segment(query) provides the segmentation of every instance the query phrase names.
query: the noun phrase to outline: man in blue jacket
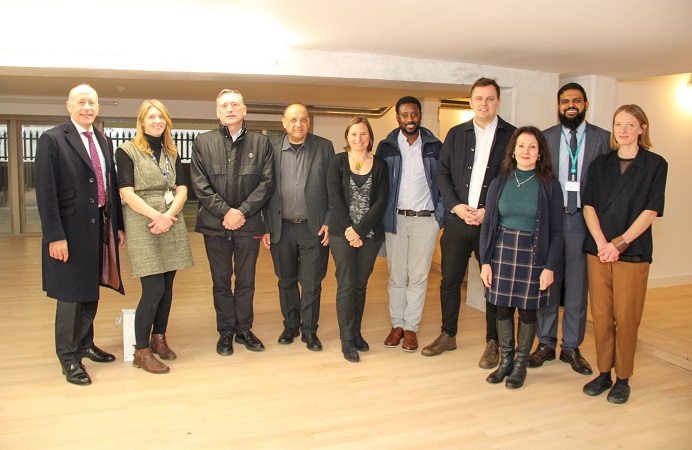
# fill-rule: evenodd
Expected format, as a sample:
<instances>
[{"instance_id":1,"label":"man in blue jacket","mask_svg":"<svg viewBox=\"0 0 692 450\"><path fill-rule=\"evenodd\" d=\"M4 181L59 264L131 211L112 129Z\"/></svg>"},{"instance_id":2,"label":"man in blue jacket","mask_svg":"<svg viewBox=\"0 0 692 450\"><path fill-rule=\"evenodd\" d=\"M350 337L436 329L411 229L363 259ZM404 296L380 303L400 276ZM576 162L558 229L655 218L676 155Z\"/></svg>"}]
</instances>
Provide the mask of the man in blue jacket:
<instances>
[{"instance_id":1,"label":"man in blue jacket","mask_svg":"<svg viewBox=\"0 0 692 450\"><path fill-rule=\"evenodd\" d=\"M417 333L425 301L428 277L433 254L443 217L443 207L435 179L442 144L430 130L421 127L421 103L414 97L407 96L400 99L396 105L396 117L399 127L391 132L378 146L376 153L388 163L390 186L387 208L383 219L388 266L390 274L388 290L392 328L384 343L386 347L397 347L403 340L402 349L412 353L418 348Z\"/></svg>"}]
</instances>

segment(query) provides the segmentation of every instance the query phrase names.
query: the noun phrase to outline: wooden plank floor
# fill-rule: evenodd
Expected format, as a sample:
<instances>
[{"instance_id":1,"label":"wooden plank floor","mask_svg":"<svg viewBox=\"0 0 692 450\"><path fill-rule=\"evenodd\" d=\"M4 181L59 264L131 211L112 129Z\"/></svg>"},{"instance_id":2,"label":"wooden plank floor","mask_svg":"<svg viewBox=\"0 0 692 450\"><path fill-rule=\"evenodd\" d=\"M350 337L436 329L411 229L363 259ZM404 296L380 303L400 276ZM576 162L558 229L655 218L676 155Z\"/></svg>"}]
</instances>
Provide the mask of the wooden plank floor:
<instances>
[{"instance_id":1,"label":"wooden plank floor","mask_svg":"<svg viewBox=\"0 0 692 450\"><path fill-rule=\"evenodd\" d=\"M135 308L140 291L138 279L131 279L126 252L122 261L127 293L125 297L104 291L96 323L96 345L116 354L118 362L102 365L85 361L94 382L89 388L66 384L54 352L54 302L40 291L40 237L0 237L0 349L0 449L86 448L181 449L294 449L317 448L356 449L560 448L565 449L600 448L689 449L692 436L692 370L689 357L692 346L692 286L656 289L649 291L629 404L610 405L604 397L589 398L580 391L588 380L557 360L530 371L524 388L514 391L484 382L488 372L476 366L483 349L484 314L463 305L456 351L430 358L381 345L390 328L387 306L387 270L385 261L379 259L370 284L363 331L372 348L357 364L347 363L341 356L334 306L335 284L332 265L324 287L319 335L324 345L323 352L310 352L299 342L284 347L275 342L282 329L275 279L268 252L262 250L258 267L254 330L268 348L264 353L251 353L236 345L234 356L222 357L215 354L216 333L208 266L199 234L191 234L196 267L178 273L168 338L179 359L170 363L171 374L151 375L123 362L122 330L115 325L121 308ZM420 335L421 346L428 344L440 332L439 275L432 274ZM582 351L595 368L593 337L590 327Z\"/></svg>"}]
</instances>

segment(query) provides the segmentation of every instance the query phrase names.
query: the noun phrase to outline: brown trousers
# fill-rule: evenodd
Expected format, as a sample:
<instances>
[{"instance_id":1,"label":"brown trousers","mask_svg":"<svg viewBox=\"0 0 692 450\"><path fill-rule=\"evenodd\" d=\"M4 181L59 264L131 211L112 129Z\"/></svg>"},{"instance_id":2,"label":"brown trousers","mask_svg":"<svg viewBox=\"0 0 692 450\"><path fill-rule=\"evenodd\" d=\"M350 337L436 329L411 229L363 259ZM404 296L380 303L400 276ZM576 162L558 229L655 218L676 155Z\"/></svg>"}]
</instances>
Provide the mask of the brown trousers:
<instances>
[{"instance_id":1,"label":"brown trousers","mask_svg":"<svg viewBox=\"0 0 692 450\"><path fill-rule=\"evenodd\" d=\"M588 284L597 356L597 364L600 372L609 372L615 367L616 376L623 379L632 377L638 330L644 307L650 263L631 263L625 262L601 263L597 256L587 255Z\"/></svg>"}]
</instances>

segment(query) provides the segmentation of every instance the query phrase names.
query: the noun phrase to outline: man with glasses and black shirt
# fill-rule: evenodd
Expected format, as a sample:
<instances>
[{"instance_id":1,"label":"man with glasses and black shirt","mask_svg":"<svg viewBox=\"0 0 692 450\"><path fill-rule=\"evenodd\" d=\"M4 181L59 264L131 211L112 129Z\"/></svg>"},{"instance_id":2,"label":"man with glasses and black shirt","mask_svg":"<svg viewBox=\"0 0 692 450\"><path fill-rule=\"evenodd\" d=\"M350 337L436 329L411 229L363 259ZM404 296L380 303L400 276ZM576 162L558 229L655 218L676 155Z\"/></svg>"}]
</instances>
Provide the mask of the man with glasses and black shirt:
<instances>
[{"instance_id":1,"label":"man with glasses and black shirt","mask_svg":"<svg viewBox=\"0 0 692 450\"><path fill-rule=\"evenodd\" d=\"M267 137L259 133L247 131L244 118L248 110L239 91L224 89L216 98L216 113L220 122L219 129L200 134L194 141L191 159L191 185L199 201L199 210L195 231L203 234L213 282L213 294L217 320L217 329L220 335L216 348L218 355L229 355L233 353L233 338L249 350L257 352L264 350L264 346L251 330L254 318L253 303L255 288L255 276L260 240L265 231L262 209L274 190L273 156L271 145ZM231 277L235 274L235 291L231 287Z\"/></svg>"}]
</instances>

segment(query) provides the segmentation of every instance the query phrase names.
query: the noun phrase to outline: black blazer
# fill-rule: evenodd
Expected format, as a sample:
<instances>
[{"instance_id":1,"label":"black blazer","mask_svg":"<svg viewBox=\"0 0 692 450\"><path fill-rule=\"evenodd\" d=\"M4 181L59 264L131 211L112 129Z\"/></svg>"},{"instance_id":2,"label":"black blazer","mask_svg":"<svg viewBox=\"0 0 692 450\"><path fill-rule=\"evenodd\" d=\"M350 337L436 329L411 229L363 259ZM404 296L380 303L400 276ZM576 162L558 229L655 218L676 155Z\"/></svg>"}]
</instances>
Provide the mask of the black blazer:
<instances>
[{"instance_id":1,"label":"black blazer","mask_svg":"<svg viewBox=\"0 0 692 450\"><path fill-rule=\"evenodd\" d=\"M313 235L317 236L320 229L324 224L329 225L329 207L327 189L327 175L330 161L334 156L334 148L332 142L324 138L309 133L305 139L304 146L307 151L306 158L306 183L304 192L308 211L308 226ZM283 153L282 148L286 132L279 139L272 142L274 157L275 190L265 207L265 214L267 231L271 236L271 242L275 244L279 242L281 235L282 212L281 207L281 164Z\"/></svg>"},{"instance_id":2,"label":"black blazer","mask_svg":"<svg viewBox=\"0 0 692 450\"><path fill-rule=\"evenodd\" d=\"M461 220L450 210L458 204L468 204L469 185L474 161L476 140L473 119L454 127L449 131L442 146L436 178L438 186L445 208L445 218L452 217ZM486 170L479 201L479 208L485 208L487 190L491 181L498 175L500 166L505 154L505 148L516 128L498 116L498 122Z\"/></svg>"},{"instance_id":3,"label":"black blazer","mask_svg":"<svg viewBox=\"0 0 692 450\"><path fill-rule=\"evenodd\" d=\"M628 169L621 176L617 151L613 151L597 158L590 167L588 182L583 204L593 207L598 216L601 229L608 241L624 233L644 210L652 210L657 212L659 217L663 215L668 164L665 159L659 155L640 147L636 157ZM652 262L653 245L652 236L652 227L648 227L621 255L620 260L634 262ZM583 248L585 252L594 255L598 254L597 246L592 236L587 234Z\"/></svg>"},{"instance_id":4,"label":"black blazer","mask_svg":"<svg viewBox=\"0 0 692 450\"><path fill-rule=\"evenodd\" d=\"M99 285L108 286L101 282L99 270L101 266L100 215L96 177L88 152L74 124L69 118L65 124L46 131L39 139L35 160L37 205L41 219L43 238L42 244L43 288L48 296L64 301L85 302L99 300ZM113 143L94 127L94 134L104 155L107 187L107 201L104 210L107 223L111 223L109 239L115 244L115 260L117 264L117 285L112 287L124 294L120 274L117 230L124 230L121 205L113 156ZM62 262L50 257L47 244L60 240L67 240L69 255L68 262Z\"/></svg>"},{"instance_id":5,"label":"black blazer","mask_svg":"<svg viewBox=\"0 0 692 450\"><path fill-rule=\"evenodd\" d=\"M372 189L370 199L370 208L359 224L354 225L351 220L349 212L351 199L349 194L350 190L350 170L347 151L334 156L330 163L328 175L328 193L331 216L330 223L330 235L344 236L345 230L351 225L362 239L372 230L374 230L374 239L379 240L384 240L384 228L382 220L387 204L389 193L389 188L387 164L383 159L375 155L371 171L372 177Z\"/></svg>"}]
</instances>

